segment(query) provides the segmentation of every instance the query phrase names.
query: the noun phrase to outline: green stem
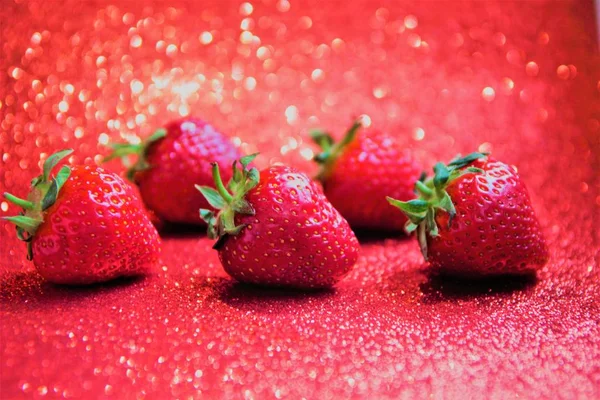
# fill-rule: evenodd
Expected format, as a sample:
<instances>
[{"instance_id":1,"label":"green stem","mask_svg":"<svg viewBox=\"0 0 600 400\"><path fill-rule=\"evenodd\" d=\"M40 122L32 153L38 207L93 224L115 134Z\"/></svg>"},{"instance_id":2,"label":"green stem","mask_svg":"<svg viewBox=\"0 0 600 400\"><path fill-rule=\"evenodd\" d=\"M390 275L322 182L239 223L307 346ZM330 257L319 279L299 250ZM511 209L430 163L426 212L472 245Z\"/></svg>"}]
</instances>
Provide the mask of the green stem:
<instances>
[{"instance_id":1,"label":"green stem","mask_svg":"<svg viewBox=\"0 0 600 400\"><path fill-rule=\"evenodd\" d=\"M33 210L35 206L32 202L19 198L9 193L4 192L4 197L10 202L16 205L21 207L26 210Z\"/></svg>"},{"instance_id":2,"label":"green stem","mask_svg":"<svg viewBox=\"0 0 600 400\"><path fill-rule=\"evenodd\" d=\"M219 168L217 163L212 163L212 173L213 179L215 183L216 188L219 193L227 203L232 203L233 199L232 195L228 192L223 183L220 174Z\"/></svg>"}]
</instances>

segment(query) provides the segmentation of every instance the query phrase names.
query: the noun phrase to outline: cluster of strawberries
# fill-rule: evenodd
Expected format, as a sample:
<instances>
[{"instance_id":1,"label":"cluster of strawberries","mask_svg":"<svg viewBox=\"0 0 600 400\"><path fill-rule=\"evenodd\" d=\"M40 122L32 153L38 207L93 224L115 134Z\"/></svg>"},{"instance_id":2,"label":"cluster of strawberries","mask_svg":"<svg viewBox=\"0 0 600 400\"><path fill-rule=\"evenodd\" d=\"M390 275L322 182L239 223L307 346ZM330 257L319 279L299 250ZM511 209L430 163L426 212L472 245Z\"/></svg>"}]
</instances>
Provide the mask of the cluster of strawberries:
<instances>
[{"instance_id":1,"label":"cluster of strawberries","mask_svg":"<svg viewBox=\"0 0 600 400\"><path fill-rule=\"evenodd\" d=\"M62 166L56 174L51 173L72 150L65 150L54 154L45 161L42 174L33 180L27 200L5 193L7 200L23 209L20 215L6 218L17 226L18 237L27 243L28 255L42 276L53 283L84 284L147 272L159 259L161 243L152 220L207 225L224 269L237 280L255 284L309 289L331 287L352 269L359 255L359 244L351 227L375 230L415 232L423 254L433 270L471 277L491 275L532 273L547 262L548 251L526 189L515 168L493 159L484 153L473 153L450 162L435 164L433 176L427 178L409 150L401 150L394 137L374 130L363 130L357 121L338 143L326 132L313 132L312 137L323 150L314 159L322 166L316 178L320 185L305 174L287 166L272 166L259 172L252 164L255 155L242 157L228 138L203 121L191 118L171 123L140 144L116 144L107 159L137 157L136 163L128 165L127 177L137 183L143 204L133 187L115 174L95 166ZM221 172L218 165L233 166Z\"/></svg>"}]
</instances>

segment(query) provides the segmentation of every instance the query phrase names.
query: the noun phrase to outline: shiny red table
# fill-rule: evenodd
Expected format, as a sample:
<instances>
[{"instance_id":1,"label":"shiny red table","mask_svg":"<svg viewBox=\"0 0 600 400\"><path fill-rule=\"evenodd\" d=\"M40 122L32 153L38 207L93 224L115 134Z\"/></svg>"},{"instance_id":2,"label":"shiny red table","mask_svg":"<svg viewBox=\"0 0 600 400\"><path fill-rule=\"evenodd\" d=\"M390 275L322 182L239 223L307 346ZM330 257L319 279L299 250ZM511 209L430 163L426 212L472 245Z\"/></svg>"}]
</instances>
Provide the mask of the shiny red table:
<instances>
[{"instance_id":1,"label":"shiny red table","mask_svg":"<svg viewBox=\"0 0 600 400\"><path fill-rule=\"evenodd\" d=\"M468 282L429 276L414 240L397 235L361 234L362 253L354 270L332 291L313 293L266 290L236 284L224 273L209 240L198 230L164 232L163 261L150 276L88 287L64 287L45 284L25 258L25 249L7 223L0 225L0 398L291 398L600 398L600 237L600 60L592 1L482 2L305 1L267 0L249 2L6 1L0 6L0 190L22 195L48 153L70 146L77 150L70 163L99 163L110 139L138 140L169 120L188 115L201 116L231 135L245 153L260 151L259 166L282 161L314 173L309 128L326 126L339 136L355 116L366 114L374 125L397 135L430 168L434 161L479 149L516 165L527 184L551 250L551 260L535 279ZM0 200L3 216L18 210Z\"/></svg>"}]
</instances>

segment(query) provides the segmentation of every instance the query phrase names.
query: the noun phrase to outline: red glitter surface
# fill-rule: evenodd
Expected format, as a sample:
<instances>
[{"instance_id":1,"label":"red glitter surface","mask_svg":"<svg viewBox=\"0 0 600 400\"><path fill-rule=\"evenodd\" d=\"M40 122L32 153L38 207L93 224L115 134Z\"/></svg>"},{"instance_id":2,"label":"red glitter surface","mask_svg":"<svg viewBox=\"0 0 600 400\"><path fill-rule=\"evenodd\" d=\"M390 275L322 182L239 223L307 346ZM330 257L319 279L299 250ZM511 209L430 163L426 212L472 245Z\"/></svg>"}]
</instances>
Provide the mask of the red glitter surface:
<instances>
[{"instance_id":1,"label":"red glitter surface","mask_svg":"<svg viewBox=\"0 0 600 400\"><path fill-rule=\"evenodd\" d=\"M0 190L22 195L44 159L55 150L70 146L77 150L70 163L96 164L107 151L103 143L121 138L135 142L170 120L190 114L203 118L230 135L243 153L260 151L259 168L280 160L312 173L316 170L309 160L317 149L307 140L310 127L325 127L339 137L355 116L366 114L376 128L392 133L429 168L437 160L480 149L517 166L528 187L550 249L550 261L535 280L456 281L428 276L414 239L359 234L362 247L357 266L333 291L306 294L256 289L235 283L225 274L207 238L200 232L165 233L162 262L150 276L91 287L70 288L45 284L25 258L25 249L7 223L0 226L1 375L0 398L19 398L235 398L455 398L600 398L600 282L597 221L600 213L600 61L592 1L482 2L368 2L259 0L246 3L227 1L171 2L4 1L0 8ZM3 216L18 211L1 201Z\"/></svg>"}]
</instances>

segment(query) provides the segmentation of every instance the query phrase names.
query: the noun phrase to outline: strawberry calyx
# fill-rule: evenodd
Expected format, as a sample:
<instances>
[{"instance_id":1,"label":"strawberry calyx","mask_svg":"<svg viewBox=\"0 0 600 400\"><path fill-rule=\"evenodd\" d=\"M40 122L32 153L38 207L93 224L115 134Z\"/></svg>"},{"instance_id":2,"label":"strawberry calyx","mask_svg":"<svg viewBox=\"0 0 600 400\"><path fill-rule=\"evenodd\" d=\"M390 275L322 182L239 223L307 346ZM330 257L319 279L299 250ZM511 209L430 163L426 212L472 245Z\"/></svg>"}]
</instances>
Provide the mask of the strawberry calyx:
<instances>
[{"instance_id":1,"label":"strawberry calyx","mask_svg":"<svg viewBox=\"0 0 600 400\"><path fill-rule=\"evenodd\" d=\"M9 193L3 193L6 200L22 208L22 212L16 216L4 217L2 218L16 225L17 237L27 243L28 260L32 260L33 256L31 242L38 228L44 221L44 214L47 209L54 204L62 187L70 175L71 171L70 166L64 165L55 176L51 176L52 169L63 159L72 153L73 149L66 149L53 154L46 159L43 165L42 174L38 176L31 181L31 190L26 200L17 197Z\"/></svg>"},{"instance_id":2,"label":"strawberry calyx","mask_svg":"<svg viewBox=\"0 0 600 400\"><path fill-rule=\"evenodd\" d=\"M125 143L113 143L108 146L111 147L112 151L109 155L104 158L102 162L107 162L116 158L120 158L123 164L127 168L126 173L127 180L133 181L137 172L143 171L151 167L147 160L147 152L150 146L167 135L167 131L161 128L155 131L154 133L139 144ZM137 159L135 163L131 164L130 157L132 155L137 155Z\"/></svg>"},{"instance_id":3,"label":"strawberry calyx","mask_svg":"<svg viewBox=\"0 0 600 400\"><path fill-rule=\"evenodd\" d=\"M311 138L322 150L322 152L314 156L313 160L318 163L321 167L315 178L316 179L322 182L326 181L332 172L336 161L343 153L346 147L353 142L359 129L362 127L360 120L356 120L353 124L347 131L342 140L336 143L333 137L328 132L317 130L311 132Z\"/></svg>"},{"instance_id":4,"label":"strawberry calyx","mask_svg":"<svg viewBox=\"0 0 600 400\"><path fill-rule=\"evenodd\" d=\"M206 186L194 185L200 191L207 201L215 209L219 211L215 214L214 210L200 209L200 216L208 225L207 234L210 239L218 239L213 248L218 249L224 242L227 235L236 235L244 228L245 224L235 225L235 214L254 215L255 211L250 203L245 199L245 195L259 183L260 177L259 171L255 168L248 169L248 166L258 154L251 154L233 162L233 175L225 188L220 175L218 163L212 163L212 172L215 188Z\"/></svg>"},{"instance_id":5,"label":"strawberry calyx","mask_svg":"<svg viewBox=\"0 0 600 400\"><path fill-rule=\"evenodd\" d=\"M427 235L434 237L439 236L439 228L436 221L436 212L441 209L449 214L448 227L450 227L456 212L453 202L446 189L455 180L468 173L485 173L481 169L468 166L475 161L485 157L489 154L476 152L463 157L458 156L448 164L438 162L433 166L434 173L433 177L427 178L424 173L415 184L415 189L419 197L409 201L400 201L389 197L385 197L391 205L400 209L408 219L405 228L407 233L417 232L417 236L423 256L427 261Z\"/></svg>"}]
</instances>

